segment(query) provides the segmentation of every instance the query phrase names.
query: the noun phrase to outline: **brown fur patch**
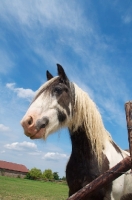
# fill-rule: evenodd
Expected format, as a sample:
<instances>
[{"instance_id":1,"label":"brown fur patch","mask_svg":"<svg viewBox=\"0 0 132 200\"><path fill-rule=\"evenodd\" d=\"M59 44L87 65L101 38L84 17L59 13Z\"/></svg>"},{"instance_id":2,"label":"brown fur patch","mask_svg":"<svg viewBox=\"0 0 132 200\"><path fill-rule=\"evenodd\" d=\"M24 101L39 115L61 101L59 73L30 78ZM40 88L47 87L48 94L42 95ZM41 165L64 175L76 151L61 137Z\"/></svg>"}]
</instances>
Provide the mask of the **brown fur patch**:
<instances>
[{"instance_id":1,"label":"brown fur patch","mask_svg":"<svg viewBox=\"0 0 132 200\"><path fill-rule=\"evenodd\" d=\"M123 195L120 200L132 200L132 193L128 193L128 194Z\"/></svg>"},{"instance_id":2,"label":"brown fur patch","mask_svg":"<svg viewBox=\"0 0 132 200\"><path fill-rule=\"evenodd\" d=\"M73 96L70 89L70 83L68 82L66 86L65 82L64 84L60 77L55 77L51 79L43 85L41 86L32 102L33 103L41 94L45 92L46 93L52 94L52 96L56 96L56 98L58 102L59 105L66 110L67 114L70 115L70 111L69 107L68 107L72 99L72 95ZM58 90L59 91L60 89L60 93L58 92L59 93L55 92Z\"/></svg>"},{"instance_id":3,"label":"brown fur patch","mask_svg":"<svg viewBox=\"0 0 132 200\"><path fill-rule=\"evenodd\" d=\"M91 142L87 137L86 133L85 132L84 126L79 128L73 133L72 131L71 135L72 147L72 151L68 164L67 163L66 174L67 182L70 190L69 191L69 196L70 196L89 183L96 178L105 171L109 169L109 163L107 158L102 152L102 157L103 163L101 168L99 168L97 159L95 154L94 151L91 151ZM112 188L112 184L109 184L111 185L105 187L98 191L93 194L90 198L85 198L88 200L102 200L106 196L110 197L111 190Z\"/></svg>"}]
</instances>

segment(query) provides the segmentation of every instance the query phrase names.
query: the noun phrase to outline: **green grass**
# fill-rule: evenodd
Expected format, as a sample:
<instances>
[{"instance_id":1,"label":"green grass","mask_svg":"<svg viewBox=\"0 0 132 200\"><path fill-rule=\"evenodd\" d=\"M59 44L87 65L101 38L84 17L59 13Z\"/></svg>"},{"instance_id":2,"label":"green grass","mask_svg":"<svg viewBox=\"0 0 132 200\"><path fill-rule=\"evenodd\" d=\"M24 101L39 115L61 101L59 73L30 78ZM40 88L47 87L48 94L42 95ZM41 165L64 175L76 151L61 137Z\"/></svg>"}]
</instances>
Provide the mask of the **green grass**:
<instances>
[{"instance_id":1,"label":"green grass","mask_svg":"<svg viewBox=\"0 0 132 200\"><path fill-rule=\"evenodd\" d=\"M3 176L0 176L0 200L66 200L68 197L68 188L66 184L62 183L50 182L36 181L24 179L7 177Z\"/></svg>"}]
</instances>

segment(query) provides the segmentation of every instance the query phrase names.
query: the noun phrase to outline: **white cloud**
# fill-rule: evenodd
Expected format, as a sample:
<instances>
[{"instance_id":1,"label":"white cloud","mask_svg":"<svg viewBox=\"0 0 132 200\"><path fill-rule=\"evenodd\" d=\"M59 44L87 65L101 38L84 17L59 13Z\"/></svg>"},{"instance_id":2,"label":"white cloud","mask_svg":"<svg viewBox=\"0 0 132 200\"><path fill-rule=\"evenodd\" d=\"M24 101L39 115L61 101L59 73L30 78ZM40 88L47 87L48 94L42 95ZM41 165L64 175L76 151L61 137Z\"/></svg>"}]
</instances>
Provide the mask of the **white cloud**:
<instances>
[{"instance_id":1,"label":"white cloud","mask_svg":"<svg viewBox=\"0 0 132 200\"><path fill-rule=\"evenodd\" d=\"M70 3L70 7L68 2L63 1L63 5L60 0L55 1L53 0L50 1L46 0L45 1L39 0L34 0L34 4L32 6L32 2L31 0L27 1L22 1L24 0L14 1L16 0L12 1L14 2L6 1L1 2L0 13L1 13L1 17L8 21L10 20L10 16L14 18L19 24L27 26L30 28L34 25L36 26L40 23L41 23L43 27L50 26L54 27L55 26L60 27L61 30L61 26L66 27L69 29L76 30L80 31L79 30L83 29L82 17L81 17L83 13L76 3L75 4L69 1ZM8 12L8 16L6 15ZM72 9L75 8L77 9ZM75 14L78 13L77 15Z\"/></svg>"},{"instance_id":2,"label":"white cloud","mask_svg":"<svg viewBox=\"0 0 132 200\"><path fill-rule=\"evenodd\" d=\"M6 144L4 147L7 149L21 151L25 150L23 151L37 151L37 145L34 143L23 141L25 142L18 143L20 142L15 142L10 144Z\"/></svg>"},{"instance_id":3,"label":"white cloud","mask_svg":"<svg viewBox=\"0 0 132 200\"><path fill-rule=\"evenodd\" d=\"M10 130L9 127L6 126L2 124L0 124L0 132L10 131L8 130Z\"/></svg>"},{"instance_id":4,"label":"white cloud","mask_svg":"<svg viewBox=\"0 0 132 200\"><path fill-rule=\"evenodd\" d=\"M131 23L132 21L132 16L131 15L127 15L123 17L122 18L124 23L127 24Z\"/></svg>"},{"instance_id":5,"label":"white cloud","mask_svg":"<svg viewBox=\"0 0 132 200\"><path fill-rule=\"evenodd\" d=\"M48 152L41 158L47 160L57 161L61 159L68 159L69 157L65 154L60 153L56 152Z\"/></svg>"},{"instance_id":6,"label":"white cloud","mask_svg":"<svg viewBox=\"0 0 132 200\"><path fill-rule=\"evenodd\" d=\"M1 154L5 153L5 150L3 150L0 152Z\"/></svg>"},{"instance_id":7,"label":"white cloud","mask_svg":"<svg viewBox=\"0 0 132 200\"><path fill-rule=\"evenodd\" d=\"M33 97L34 97L35 93L34 91L30 89L18 88L15 87L15 83L8 83L7 82L6 87L10 89L16 93L17 93L17 96L21 98L24 98L30 101Z\"/></svg>"},{"instance_id":8,"label":"white cloud","mask_svg":"<svg viewBox=\"0 0 132 200\"><path fill-rule=\"evenodd\" d=\"M123 21L126 25L131 23L132 21L132 3L129 7L125 7L127 8L123 10L122 13L122 19Z\"/></svg>"},{"instance_id":9,"label":"white cloud","mask_svg":"<svg viewBox=\"0 0 132 200\"><path fill-rule=\"evenodd\" d=\"M94 27L90 20L86 20L84 16L83 11L79 5L73 2L69 1L63 1L63 5L60 0L54 1L55 0L47 1L49 0L41 1L42 0L34 1L33 7L31 1L23 1L15 1L11 2L9 1L5 1L1 2L0 10L0 14L4 21L7 21L9 25L12 23L12 27L10 27L12 31L16 32L15 29L17 23L19 28L25 37L29 47L41 56L45 60L49 63L49 55L57 58L59 52L61 55L60 49L60 44L64 45L69 46L80 55L80 51L82 50L82 43L84 46L84 41L82 41L82 36L83 38L87 37L87 42L86 47L94 41L96 37L96 31L93 31ZM54 43L49 42L52 36L49 32L54 30L56 34L56 38L54 38ZM90 19L92 12L90 15L90 9L87 14ZM58 50L56 54L54 54L54 50ZM10 22L10 15L13 20ZM13 21L16 23L13 27ZM87 51L83 50L82 54ZM39 33L36 31L39 30ZM52 48L49 47L52 45ZM48 35L47 33L48 30Z\"/></svg>"},{"instance_id":10,"label":"white cloud","mask_svg":"<svg viewBox=\"0 0 132 200\"><path fill-rule=\"evenodd\" d=\"M16 83L8 83L7 82L6 87L12 90L14 90L15 84Z\"/></svg>"}]
</instances>

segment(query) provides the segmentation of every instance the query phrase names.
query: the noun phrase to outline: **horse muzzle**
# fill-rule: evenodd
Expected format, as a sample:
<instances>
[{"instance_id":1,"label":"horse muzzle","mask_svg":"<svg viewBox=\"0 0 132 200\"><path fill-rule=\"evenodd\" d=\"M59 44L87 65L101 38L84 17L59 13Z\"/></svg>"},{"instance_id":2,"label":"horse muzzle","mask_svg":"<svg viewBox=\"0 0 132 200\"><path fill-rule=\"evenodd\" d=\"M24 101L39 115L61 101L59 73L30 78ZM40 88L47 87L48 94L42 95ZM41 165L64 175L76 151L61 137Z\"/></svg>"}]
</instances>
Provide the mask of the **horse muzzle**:
<instances>
[{"instance_id":1,"label":"horse muzzle","mask_svg":"<svg viewBox=\"0 0 132 200\"><path fill-rule=\"evenodd\" d=\"M21 124L24 130L25 135L31 138L32 139L38 139L43 137L45 132L45 129L49 122L49 121L48 117L43 117L40 119L36 120L31 116L26 116L21 120Z\"/></svg>"}]
</instances>

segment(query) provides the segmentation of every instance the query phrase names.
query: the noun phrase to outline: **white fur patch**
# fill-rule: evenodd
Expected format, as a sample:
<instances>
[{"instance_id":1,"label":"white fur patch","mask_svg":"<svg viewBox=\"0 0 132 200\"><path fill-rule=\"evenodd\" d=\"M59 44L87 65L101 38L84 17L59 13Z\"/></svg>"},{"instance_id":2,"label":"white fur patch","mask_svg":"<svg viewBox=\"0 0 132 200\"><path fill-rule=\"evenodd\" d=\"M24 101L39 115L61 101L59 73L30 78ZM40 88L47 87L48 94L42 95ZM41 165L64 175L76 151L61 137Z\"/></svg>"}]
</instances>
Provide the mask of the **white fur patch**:
<instances>
[{"instance_id":1,"label":"white fur patch","mask_svg":"<svg viewBox=\"0 0 132 200\"><path fill-rule=\"evenodd\" d=\"M131 191L132 191L132 179L131 175L123 175L125 174L122 175L118 178L113 181L112 186L112 191L111 198L114 200L120 200L120 199L122 195L127 193ZM110 165L109 167L111 168L117 164L119 162L123 160L123 158L124 158L129 155L129 153L120 149L122 153L122 155L116 151L116 150L111 143L107 140L106 139L105 146L105 150L103 152L107 157L109 161Z\"/></svg>"}]
</instances>

